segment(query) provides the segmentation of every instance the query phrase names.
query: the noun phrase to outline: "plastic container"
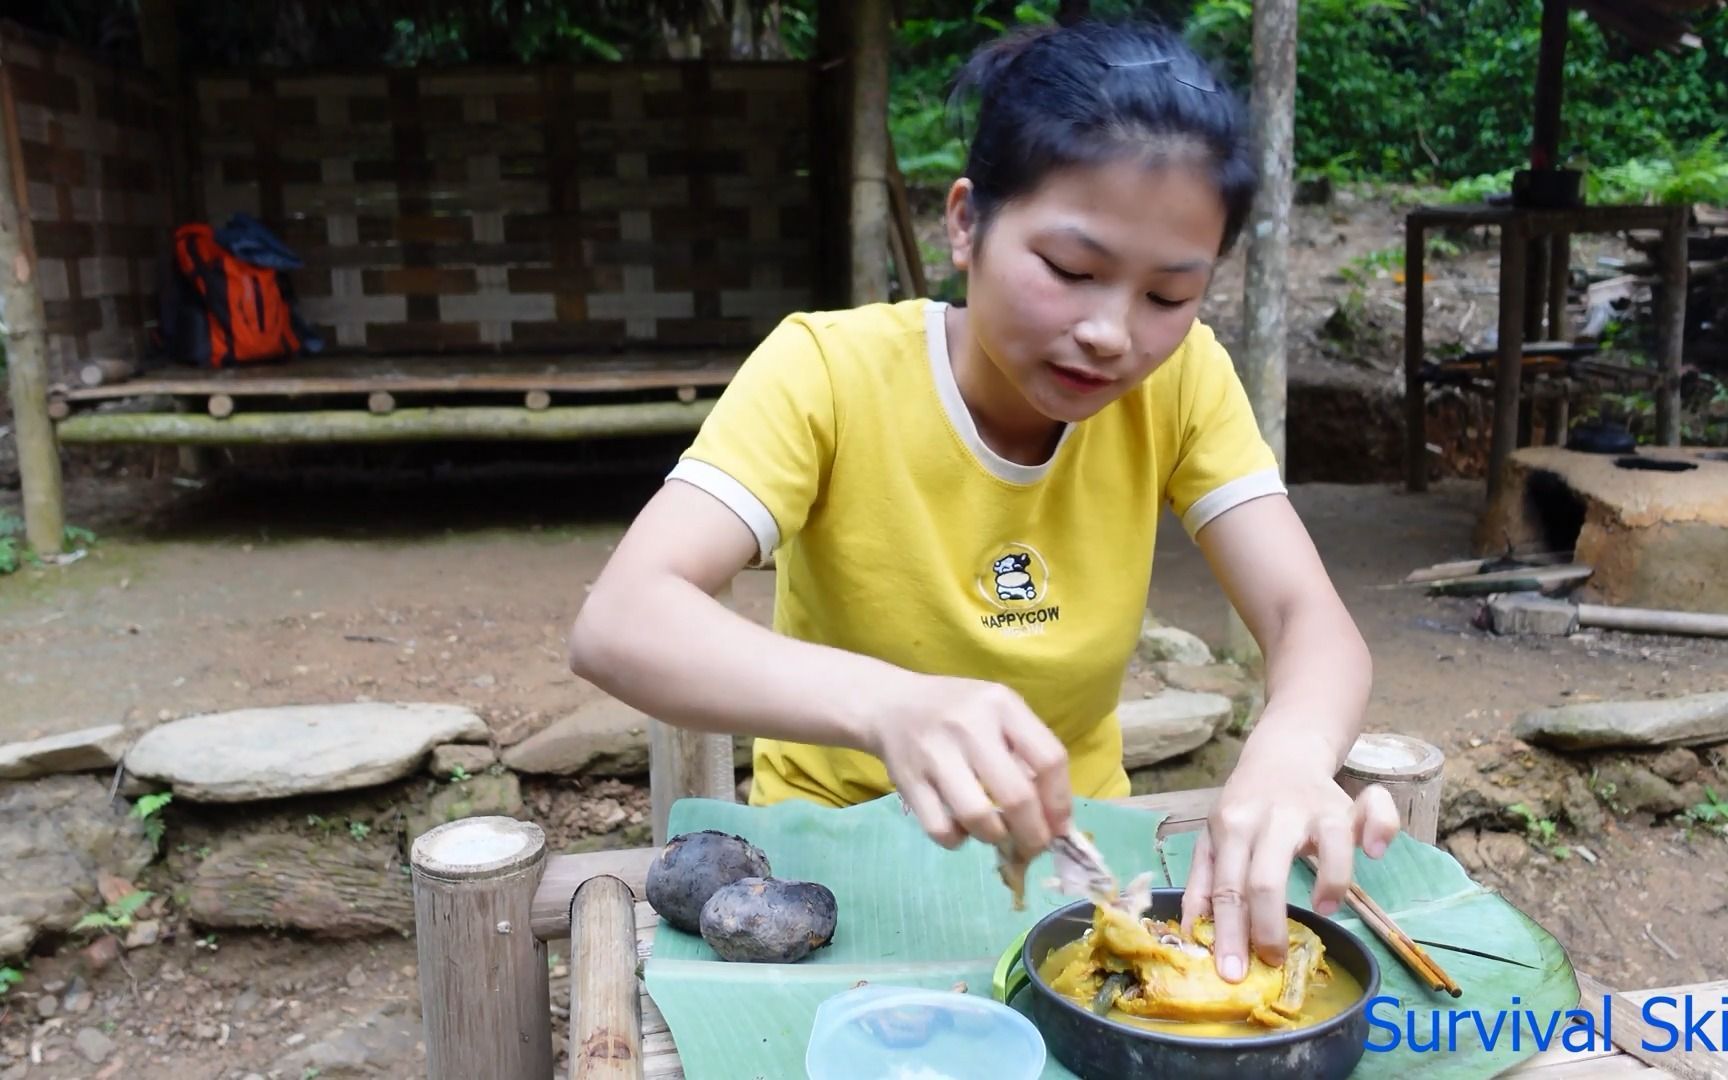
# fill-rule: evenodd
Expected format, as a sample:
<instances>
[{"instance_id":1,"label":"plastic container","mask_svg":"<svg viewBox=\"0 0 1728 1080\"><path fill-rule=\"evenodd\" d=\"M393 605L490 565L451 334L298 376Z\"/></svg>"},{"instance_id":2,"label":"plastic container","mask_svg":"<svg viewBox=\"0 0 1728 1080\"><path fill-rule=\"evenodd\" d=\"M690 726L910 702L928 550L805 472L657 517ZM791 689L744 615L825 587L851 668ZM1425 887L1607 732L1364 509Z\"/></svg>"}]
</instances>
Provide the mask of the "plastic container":
<instances>
[{"instance_id":1,"label":"plastic container","mask_svg":"<svg viewBox=\"0 0 1728 1080\"><path fill-rule=\"evenodd\" d=\"M819 1005L806 1055L808 1080L1037 1080L1047 1060L1044 1042L1034 1025L1018 1011L986 998L952 991L890 986L866 986L836 994Z\"/></svg>"}]
</instances>

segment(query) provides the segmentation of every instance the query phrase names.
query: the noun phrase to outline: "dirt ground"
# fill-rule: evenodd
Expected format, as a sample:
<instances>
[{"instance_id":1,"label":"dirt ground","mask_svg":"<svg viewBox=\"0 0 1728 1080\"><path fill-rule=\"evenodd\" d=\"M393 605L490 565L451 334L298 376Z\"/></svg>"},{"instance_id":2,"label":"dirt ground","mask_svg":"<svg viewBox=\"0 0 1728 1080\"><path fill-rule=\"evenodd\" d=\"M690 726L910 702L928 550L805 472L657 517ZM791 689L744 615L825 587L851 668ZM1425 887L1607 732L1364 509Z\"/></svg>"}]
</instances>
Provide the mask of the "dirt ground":
<instances>
[{"instance_id":1,"label":"dirt ground","mask_svg":"<svg viewBox=\"0 0 1728 1080\"><path fill-rule=\"evenodd\" d=\"M531 467L430 453L281 455L270 469L231 468L200 484L174 479L169 455L71 459L68 519L99 537L82 561L0 577L0 742L118 720L137 730L176 716L255 705L376 700L456 701L476 708L506 744L573 710L594 691L564 669L564 630L630 512L654 490L679 447L664 441L534 453ZM320 943L269 933L206 934L185 930L94 972L76 947L34 959L21 986L0 1002L0 1077L246 1078L318 1076L298 1055L321 1043L340 1044L358 1071L325 1075L415 1075L415 946L403 937ZM1472 625L1477 605L1392 586L1412 568L1465 555L1483 489L1475 480L1451 480L1418 497L1386 484L1297 484L1293 496L1377 659L1370 728L1417 733L1457 756L1502 739L1521 710L1594 698L1637 698L1728 689L1728 645L1605 633L1546 642L1497 640ZM1540 845L1502 846L1474 872L1559 936L1580 968L1623 988L1670 985L1728 973L1728 841L1639 814L1610 821L1601 836L1569 837L1596 857L1560 859ZM1398 285L1382 275L1365 291L1367 343L1343 351L1322 331L1343 290L1340 265L1400 242L1398 210L1380 203L1302 209L1298 224L1291 378L1311 384L1355 384L1375 394L1397 385L1395 343L1374 335L1401 322ZM1158 617L1220 642L1226 602L1176 522L1164 520L1149 606ZM1436 268L1433 339L1476 343L1493 321L1490 253L1470 250ZM1241 301L1239 266L1222 274L1208 313L1229 341ZM743 613L768 619L772 575L749 572L735 590ZM554 1013L568 1006L567 966L554 961ZM0 476L0 510L18 510L18 496ZM540 791L530 808L554 807L556 791Z\"/></svg>"}]
</instances>

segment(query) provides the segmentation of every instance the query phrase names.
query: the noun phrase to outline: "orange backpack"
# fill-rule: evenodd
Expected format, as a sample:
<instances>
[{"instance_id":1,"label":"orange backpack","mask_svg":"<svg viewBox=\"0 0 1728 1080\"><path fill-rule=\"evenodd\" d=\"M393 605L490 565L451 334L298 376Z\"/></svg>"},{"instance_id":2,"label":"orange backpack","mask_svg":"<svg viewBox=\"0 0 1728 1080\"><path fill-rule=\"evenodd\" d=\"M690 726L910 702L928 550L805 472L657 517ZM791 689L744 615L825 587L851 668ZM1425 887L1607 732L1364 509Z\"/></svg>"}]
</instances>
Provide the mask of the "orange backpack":
<instances>
[{"instance_id":1,"label":"orange backpack","mask_svg":"<svg viewBox=\"0 0 1728 1080\"><path fill-rule=\"evenodd\" d=\"M192 334L193 344L182 359L219 368L231 363L246 363L284 358L301 351L301 340L295 329L291 301L279 271L240 260L216 242L214 231L208 224L195 223L179 226L174 233L174 262L182 278L198 296L208 334Z\"/></svg>"}]
</instances>

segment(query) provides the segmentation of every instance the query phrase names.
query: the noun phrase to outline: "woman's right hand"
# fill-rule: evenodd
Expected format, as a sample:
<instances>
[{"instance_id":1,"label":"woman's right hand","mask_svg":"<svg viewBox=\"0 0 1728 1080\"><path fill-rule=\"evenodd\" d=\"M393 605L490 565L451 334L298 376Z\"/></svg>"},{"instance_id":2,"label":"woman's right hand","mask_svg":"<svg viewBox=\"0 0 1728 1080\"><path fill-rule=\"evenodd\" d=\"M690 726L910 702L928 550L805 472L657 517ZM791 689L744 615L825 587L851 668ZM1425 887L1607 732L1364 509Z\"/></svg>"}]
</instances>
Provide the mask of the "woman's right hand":
<instances>
[{"instance_id":1,"label":"woman's right hand","mask_svg":"<svg viewBox=\"0 0 1728 1080\"><path fill-rule=\"evenodd\" d=\"M1066 748L1017 693L1002 684L959 678L917 675L905 695L898 694L867 722L868 750L883 761L901 797L928 835L946 848L957 848L969 835L995 847L1009 840L1016 851L1035 855L1068 829L1072 807Z\"/></svg>"}]
</instances>

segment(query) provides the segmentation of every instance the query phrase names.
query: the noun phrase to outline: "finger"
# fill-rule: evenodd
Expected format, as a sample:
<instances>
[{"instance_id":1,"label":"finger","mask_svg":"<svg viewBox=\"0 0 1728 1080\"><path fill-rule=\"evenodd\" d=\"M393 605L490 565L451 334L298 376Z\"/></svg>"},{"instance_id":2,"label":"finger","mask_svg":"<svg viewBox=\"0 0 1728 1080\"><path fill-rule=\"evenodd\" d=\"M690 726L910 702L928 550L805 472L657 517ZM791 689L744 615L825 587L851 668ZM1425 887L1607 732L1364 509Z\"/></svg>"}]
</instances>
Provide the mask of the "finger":
<instances>
[{"instance_id":1,"label":"finger","mask_svg":"<svg viewBox=\"0 0 1728 1080\"><path fill-rule=\"evenodd\" d=\"M1314 911L1329 917L1337 911L1349 887L1353 874L1354 830L1352 818L1340 815L1325 815L1316 822L1314 837L1317 854L1316 879L1311 899Z\"/></svg>"},{"instance_id":2,"label":"finger","mask_svg":"<svg viewBox=\"0 0 1728 1080\"><path fill-rule=\"evenodd\" d=\"M953 819L934 789L921 779L899 789L902 800L915 815L924 831L936 842L945 848L952 849L960 845L966 838L966 834Z\"/></svg>"},{"instance_id":3,"label":"finger","mask_svg":"<svg viewBox=\"0 0 1728 1080\"><path fill-rule=\"evenodd\" d=\"M1401 828L1400 816L1390 794L1381 785L1370 785L1358 794L1353 806L1357 837L1364 851L1372 858L1380 859Z\"/></svg>"},{"instance_id":4,"label":"finger","mask_svg":"<svg viewBox=\"0 0 1728 1080\"><path fill-rule=\"evenodd\" d=\"M1305 841L1305 829L1296 816L1272 816L1254 840L1248 872L1249 939L1255 953L1266 964L1276 967L1283 965L1288 946L1287 899L1289 874L1296 850Z\"/></svg>"},{"instance_id":5,"label":"finger","mask_svg":"<svg viewBox=\"0 0 1728 1080\"><path fill-rule=\"evenodd\" d=\"M1230 983L1239 982L1246 975L1248 935L1247 878L1255 820L1243 815L1225 811L1226 817L1211 825L1214 846L1213 879L1208 893L1216 934L1214 950L1218 975Z\"/></svg>"},{"instance_id":6,"label":"finger","mask_svg":"<svg viewBox=\"0 0 1728 1080\"><path fill-rule=\"evenodd\" d=\"M1070 828L1072 816L1072 793L1067 750L1058 737L1028 709L1022 708L1014 713L1004 727L1009 749L1030 772L1038 803L1051 836L1061 835Z\"/></svg>"},{"instance_id":7,"label":"finger","mask_svg":"<svg viewBox=\"0 0 1728 1080\"><path fill-rule=\"evenodd\" d=\"M1030 855L1042 852L1049 844L1051 837L1035 786L1020 762L1011 754L1005 742L981 732L969 747L975 772L984 789L999 811L1017 850Z\"/></svg>"},{"instance_id":8,"label":"finger","mask_svg":"<svg viewBox=\"0 0 1728 1080\"><path fill-rule=\"evenodd\" d=\"M1213 855L1209 832L1201 831L1194 845L1187 879L1182 897L1181 910L1181 928L1184 936L1191 936L1194 922L1198 919L1211 914L1210 893L1213 877Z\"/></svg>"},{"instance_id":9,"label":"finger","mask_svg":"<svg viewBox=\"0 0 1728 1080\"><path fill-rule=\"evenodd\" d=\"M962 748L956 745L949 754L937 756L936 760L949 763L930 777L953 818L966 833L989 845L1000 846L1009 836L1003 816L992 802L975 774Z\"/></svg>"}]
</instances>

